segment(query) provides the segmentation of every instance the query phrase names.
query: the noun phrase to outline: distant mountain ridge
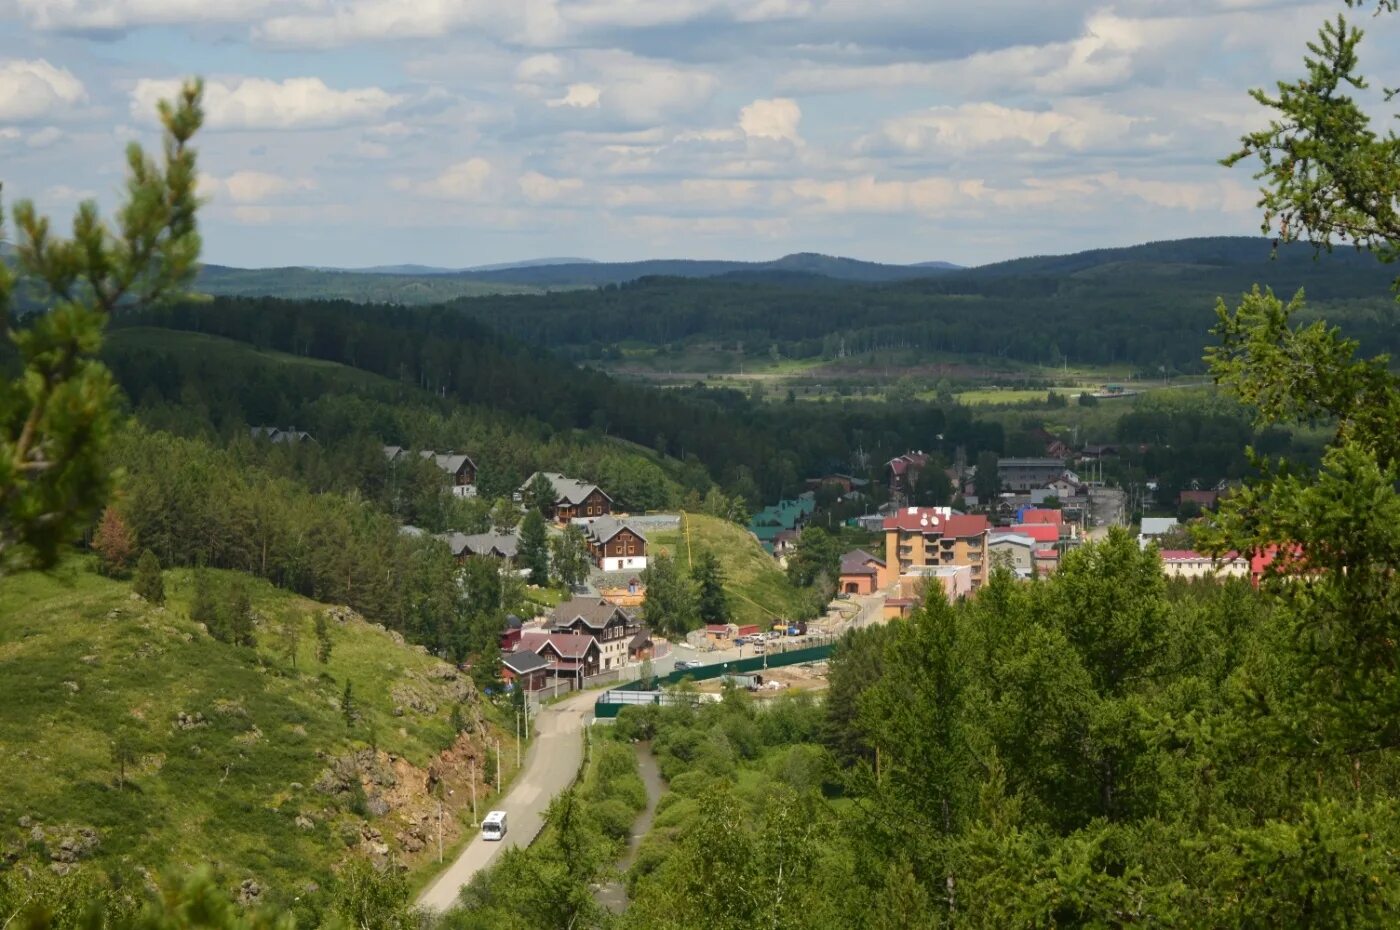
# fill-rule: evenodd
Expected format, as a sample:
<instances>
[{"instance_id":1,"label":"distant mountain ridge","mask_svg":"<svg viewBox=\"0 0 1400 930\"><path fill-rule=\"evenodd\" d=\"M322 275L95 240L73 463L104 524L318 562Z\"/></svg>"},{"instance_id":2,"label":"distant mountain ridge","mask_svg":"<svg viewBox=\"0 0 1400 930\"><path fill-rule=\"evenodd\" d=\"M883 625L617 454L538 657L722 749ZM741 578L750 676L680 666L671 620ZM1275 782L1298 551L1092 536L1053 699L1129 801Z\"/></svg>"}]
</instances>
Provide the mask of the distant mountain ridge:
<instances>
[{"instance_id":1,"label":"distant mountain ridge","mask_svg":"<svg viewBox=\"0 0 1400 930\"><path fill-rule=\"evenodd\" d=\"M782 278L797 273L844 281L871 283L900 281L940 274L959 267L945 262L931 262L918 265L892 265L813 253L795 253L770 261L759 262L723 260L661 259L612 263L605 262L525 265L496 270L490 269L463 272L462 276L484 281L541 287L573 286L601 286L624 283L646 277L707 278L738 274L751 278L775 272Z\"/></svg>"}]
</instances>

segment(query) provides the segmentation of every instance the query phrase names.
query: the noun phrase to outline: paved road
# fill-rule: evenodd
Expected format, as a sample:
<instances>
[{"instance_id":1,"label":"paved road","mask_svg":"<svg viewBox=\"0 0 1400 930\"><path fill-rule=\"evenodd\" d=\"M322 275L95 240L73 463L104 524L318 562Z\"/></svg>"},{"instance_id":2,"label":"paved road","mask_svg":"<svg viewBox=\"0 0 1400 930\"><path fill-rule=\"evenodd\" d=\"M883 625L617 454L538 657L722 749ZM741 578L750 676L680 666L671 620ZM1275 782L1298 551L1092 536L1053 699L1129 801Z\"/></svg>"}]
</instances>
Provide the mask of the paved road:
<instances>
[{"instance_id":1,"label":"paved road","mask_svg":"<svg viewBox=\"0 0 1400 930\"><path fill-rule=\"evenodd\" d=\"M417 905L434 913L444 912L456 903L460 888L469 883L475 874L486 867L507 847L526 846L537 836L543 825L543 815L550 801L573 783L582 762L584 748L581 733L592 717L593 706L599 695L595 692L582 692L543 709L535 719L535 738L527 753L521 773L503 800L497 802L497 809L506 810L508 817L508 831L505 840L487 842L478 835L464 848L456 860L419 897Z\"/></svg>"}]
</instances>

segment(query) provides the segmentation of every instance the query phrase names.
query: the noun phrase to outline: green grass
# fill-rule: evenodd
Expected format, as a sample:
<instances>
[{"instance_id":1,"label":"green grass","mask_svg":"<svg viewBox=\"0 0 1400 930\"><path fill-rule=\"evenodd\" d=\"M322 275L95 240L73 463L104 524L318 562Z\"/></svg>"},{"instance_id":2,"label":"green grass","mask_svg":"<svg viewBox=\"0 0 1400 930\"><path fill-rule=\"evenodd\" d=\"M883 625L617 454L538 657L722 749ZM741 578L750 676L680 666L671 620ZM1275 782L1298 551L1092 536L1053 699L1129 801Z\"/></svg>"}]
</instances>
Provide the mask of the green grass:
<instances>
[{"instance_id":1,"label":"green grass","mask_svg":"<svg viewBox=\"0 0 1400 930\"><path fill-rule=\"evenodd\" d=\"M685 514L682 529L653 531L648 535L651 551L659 549L673 555L683 569L688 569L692 558L711 551L716 555L724 575L734 622L768 625L776 616L787 618L795 615L804 595L800 589L794 587L772 557L765 552L755 538L744 528L720 519L698 514ZM688 544L685 531L686 526L689 530Z\"/></svg>"},{"instance_id":2,"label":"green grass","mask_svg":"<svg viewBox=\"0 0 1400 930\"><path fill-rule=\"evenodd\" d=\"M452 699L448 686L425 673L443 664L365 622L331 623L334 646L328 665L316 663L313 621L322 606L247 579L259 623L257 649L215 642L184 614L193 585L189 572L167 572L168 606L160 610L130 598L128 585L102 579L74 559L52 575L28 574L7 578L0 592L0 746L6 747L0 773L0 849L24 843L42 865L47 856L16 823L25 814L52 828L93 827L101 838L93 863L128 874L212 864L221 883L231 887L252 876L274 901L288 902L311 880L325 887L336 864L354 851L367 824L346 803L314 788L329 759L374 744L394 757L398 784L386 792L407 790L449 741ZM300 648L295 670L272 630L284 623L299 632ZM393 849L402 822L397 811L369 820ZM348 679L361 719L348 731L338 703ZM120 789L113 740L128 741L135 755ZM431 712L406 708L394 715L406 687L437 707ZM202 714L205 724L190 730L175 726L178 713ZM463 714L470 720L480 705L473 691ZM466 791L458 790L449 805L470 804ZM427 852L409 863L426 871ZM311 818L311 829L296 826L298 814Z\"/></svg>"}]
</instances>

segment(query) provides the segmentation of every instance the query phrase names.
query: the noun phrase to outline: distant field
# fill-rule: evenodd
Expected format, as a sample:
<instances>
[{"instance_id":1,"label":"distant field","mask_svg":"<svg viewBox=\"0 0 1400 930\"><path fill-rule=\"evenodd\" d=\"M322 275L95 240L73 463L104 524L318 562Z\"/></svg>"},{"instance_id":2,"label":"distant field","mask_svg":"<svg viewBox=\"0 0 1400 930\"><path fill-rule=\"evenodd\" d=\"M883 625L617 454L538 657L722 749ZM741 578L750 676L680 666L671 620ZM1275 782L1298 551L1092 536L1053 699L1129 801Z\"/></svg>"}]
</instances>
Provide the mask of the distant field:
<instances>
[{"instance_id":1,"label":"distant field","mask_svg":"<svg viewBox=\"0 0 1400 930\"><path fill-rule=\"evenodd\" d=\"M704 552L712 552L717 556L726 580L726 588L730 593L730 605L735 622L766 625L779 616L785 619L795 615L804 593L789 583L784 573L747 530L729 522L699 514L686 514L682 528L649 533L648 541L653 550L658 548L674 555L682 569L688 570L692 559ZM688 543L685 530L688 526L689 532Z\"/></svg>"},{"instance_id":2,"label":"distant field","mask_svg":"<svg viewBox=\"0 0 1400 930\"><path fill-rule=\"evenodd\" d=\"M407 275L315 270L303 268L241 269L207 265L202 269L195 286L198 291L217 296L257 296L296 299L344 300L362 303L382 303L412 305L428 305L463 298L505 294L545 294L546 288L519 284L488 282L449 274Z\"/></svg>"}]
</instances>

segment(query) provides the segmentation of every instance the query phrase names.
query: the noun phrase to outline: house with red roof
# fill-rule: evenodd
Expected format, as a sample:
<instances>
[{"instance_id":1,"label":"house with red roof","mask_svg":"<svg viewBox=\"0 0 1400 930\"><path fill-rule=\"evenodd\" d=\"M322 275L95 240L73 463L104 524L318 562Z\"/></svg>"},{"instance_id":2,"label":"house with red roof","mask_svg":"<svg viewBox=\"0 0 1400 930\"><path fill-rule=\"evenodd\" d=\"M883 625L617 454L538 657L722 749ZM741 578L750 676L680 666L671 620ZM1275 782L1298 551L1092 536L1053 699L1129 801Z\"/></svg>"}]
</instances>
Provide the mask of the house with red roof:
<instances>
[{"instance_id":1,"label":"house with red roof","mask_svg":"<svg viewBox=\"0 0 1400 930\"><path fill-rule=\"evenodd\" d=\"M968 515L958 514L945 507L906 507L898 510L884 521L885 545L885 564L878 574L879 588L888 587L915 568L939 566L965 565L971 569L972 589L980 588L987 575L989 521L985 515Z\"/></svg>"},{"instance_id":2,"label":"house with red roof","mask_svg":"<svg viewBox=\"0 0 1400 930\"><path fill-rule=\"evenodd\" d=\"M899 455L886 464L891 500L898 502L906 501L910 492L918 483L920 474L930 461L931 457L921 451Z\"/></svg>"},{"instance_id":3,"label":"house with red roof","mask_svg":"<svg viewBox=\"0 0 1400 930\"><path fill-rule=\"evenodd\" d=\"M598 673L600 669L601 650L595 637L579 633L568 633L527 631L522 634L517 651L530 651L545 659L548 663L546 670L551 677L578 680Z\"/></svg>"}]
</instances>

